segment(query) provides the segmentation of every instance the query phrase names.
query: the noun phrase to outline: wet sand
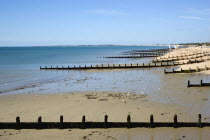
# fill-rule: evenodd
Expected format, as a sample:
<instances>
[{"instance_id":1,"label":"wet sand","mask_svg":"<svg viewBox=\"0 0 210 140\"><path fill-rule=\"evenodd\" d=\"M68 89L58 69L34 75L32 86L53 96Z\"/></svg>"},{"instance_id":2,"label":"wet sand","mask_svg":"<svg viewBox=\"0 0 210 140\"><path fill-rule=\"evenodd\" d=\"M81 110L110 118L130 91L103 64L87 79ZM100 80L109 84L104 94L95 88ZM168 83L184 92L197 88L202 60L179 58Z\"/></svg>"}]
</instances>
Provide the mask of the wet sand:
<instances>
[{"instance_id":1,"label":"wet sand","mask_svg":"<svg viewBox=\"0 0 210 140\"><path fill-rule=\"evenodd\" d=\"M52 130L25 130L27 129L21 130L4 130L0 131L0 139L4 140L8 139L13 140L29 140L27 139L34 140L46 139L53 140L70 140L68 139L75 140L119 140L117 139L124 140L209 140L210 134L210 129L208 128L176 128L178 129L172 128L155 128L151 129L145 128L133 128L131 129L87 129L83 130L77 129Z\"/></svg>"},{"instance_id":2,"label":"wet sand","mask_svg":"<svg viewBox=\"0 0 210 140\"><path fill-rule=\"evenodd\" d=\"M64 115L64 121L81 121L83 115L86 115L86 121L99 121L103 122L104 115L109 115L108 121L122 122L126 121L127 114L131 114L131 121L141 122L149 122L149 115L153 113L155 121L172 122L174 114L178 114L178 121L197 121L197 112L194 112L192 116L188 107L177 103L173 103L171 104L152 101L147 95L136 94L132 93L110 92L74 92L76 93L56 94L37 94L1 95L0 102L0 115L1 113L0 120L3 122L14 122L16 116L20 116L21 121L25 122L29 121L33 122L37 121L38 116L42 116L44 121L59 121L59 116ZM210 128L156 128L152 129L148 128L141 128L129 129L123 128L125 129L89 129L85 130L77 129L51 130L0 130L0 139L70 139L121 139L126 140L149 139L201 139L207 139L210 134ZM209 121L210 115L204 115L202 121ZM197 106L199 107L203 104L199 104Z\"/></svg>"}]
</instances>

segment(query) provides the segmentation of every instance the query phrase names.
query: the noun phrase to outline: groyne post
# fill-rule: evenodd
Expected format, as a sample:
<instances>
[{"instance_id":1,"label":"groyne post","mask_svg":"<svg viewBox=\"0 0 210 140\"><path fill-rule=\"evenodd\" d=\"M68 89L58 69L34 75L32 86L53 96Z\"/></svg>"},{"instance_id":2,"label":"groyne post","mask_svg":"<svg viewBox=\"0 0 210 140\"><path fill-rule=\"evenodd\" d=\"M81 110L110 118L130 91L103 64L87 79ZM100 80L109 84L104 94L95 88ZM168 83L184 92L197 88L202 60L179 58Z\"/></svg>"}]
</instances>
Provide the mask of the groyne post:
<instances>
[{"instance_id":1,"label":"groyne post","mask_svg":"<svg viewBox=\"0 0 210 140\"><path fill-rule=\"evenodd\" d=\"M16 118L16 129L20 129L20 117L18 115Z\"/></svg>"},{"instance_id":2,"label":"groyne post","mask_svg":"<svg viewBox=\"0 0 210 140\"><path fill-rule=\"evenodd\" d=\"M104 128L108 128L108 115L105 115L104 118Z\"/></svg>"},{"instance_id":3,"label":"groyne post","mask_svg":"<svg viewBox=\"0 0 210 140\"><path fill-rule=\"evenodd\" d=\"M60 129L64 128L63 127L63 116L61 114L60 119Z\"/></svg>"},{"instance_id":4,"label":"groyne post","mask_svg":"<svg viewBox=\"0 0 210 140\"><path fill-rule=\"evenodd\" d=\"M82 127L80 128L85 129L85 123L86 119L85 118L85 114L82 118Z\"/></svg>"},{"instance_id":5,"label":"groyne post","mask_svg":"<svg viewBox=\"0 0 210 140\"><path fill-rule=\"evenodd\" d=\"M198 114L198 127L201 128L202 128L201 119L201 114Z\"/></svg>"},{"instance_id":6,"label":"groyne post","mask_svg":"<svg viewBox=\"0 0 210 140\"><path fill-rule=\"evenodd\" d=\"M130 126L131 120L131 116L129 114L127 117L127 128L128 128L132 127Z\"/></svg>"},{"instance_id":7,"label":"groyne post","mask_svg":"<svg viewBox=\"0 0 210 140\"><path fill-rule=\"evenodd\" d=\"M190 87L190 80L188 80L188 87Z\"/></svg>"},{"instance_id":8,"label":"groyne post","mask_svg":"<svg viewBox=\"0 0 210 140\"><path fill-rule=\"evenodd\" d=\"M154 128L154 119L153 115L150 115L150 128Z\"/></svg>"},{"instance_id":9,"label":"groyne post","mask_svg":"<svg viewBox=\"0 0 210 140\"><path fill-rule=\"evenodd\" d=\"M178 122L177 119L177 115L175 113L174 118L174 128L177 128L178 127L177 122Z\"/></svg>"},{"instance_id":10,"label":"groyne post","mask_svg":"<svg viewBox=\"0 0 210 140\"><path fill-rule=\"evenodd\" d=\"M42 117L40 115L38 118L38 129L41 129L42 125Z\"/></svg>"},{"instance_id":11,"label":"groyne post","mask_svg":"<svg viewBox=\"0 0 210 140\"><path fill-rule=\"evenodd\" d=\"M200 83L202 87L203 84L203 80L201 78L201 82Z\"/></svg>"}]
</instances>

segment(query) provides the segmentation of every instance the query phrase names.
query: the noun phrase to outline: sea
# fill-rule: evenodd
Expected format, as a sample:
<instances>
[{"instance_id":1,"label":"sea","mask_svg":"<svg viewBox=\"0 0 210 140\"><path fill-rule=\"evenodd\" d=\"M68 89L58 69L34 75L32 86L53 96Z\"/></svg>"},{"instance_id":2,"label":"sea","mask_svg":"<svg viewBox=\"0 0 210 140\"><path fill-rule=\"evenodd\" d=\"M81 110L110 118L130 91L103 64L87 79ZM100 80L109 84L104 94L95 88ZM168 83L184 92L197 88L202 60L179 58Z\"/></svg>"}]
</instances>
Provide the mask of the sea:
<instances>
[{"instance_id":1,"label":"sea","mask_svg":"<svg viewBox=\"0 0 210 140\"><path fill-rule=\"evenodd\" d=\"M40 67L51 66L78 66L104 64L120 64L149 63L155 58L145 58L127 59L117 58L113 59L109 58L103 58L106 56L121 56L123 52L127 51L136 50L162 49L168 46L71 46L66 47L0 47L0 96L18 94L63 94L67 93L69 94L79 92L102 92L133 93L147 96L147 99L157 102L171 104L178 104L200 112L203 114L209 115L210 111L207 111L210 105L209 98L210 100L209 87L195 88L187 88L187 81L189 80L193 83L199 83L201 79L205 82L210 82L210 76L204 73L180 74L164 74L164 69L172 69L173 67L164 68L138 69L103 70L40 70ZM196 106L195 102L202 102L202 106Z\"/></svg>"},{"instance_id":2,"label":"sea","mask_svg":"<svg viewBox=\"0 0 210 140\"><path fill-rule=\"evenodd\" d=\"M31 86L35 87L41 84L45 84L55 82L53 81L61 80L72 74L74 75L74 72L70 71L48 71L40 70L40 66L44 67L45 66L54 66L52 67L59 66L78 66L104 64L117 64L142 63L148 59L118 59L102 58L108 56L117 56L122 55L122 52L139 49L143 50L152 49L158 49L167 48L164 46L73 46L63 47L59 46L55 47L56 46L50 47L33 47L27 46L29 47L0 47L0 93L17 90L24 89ZM80 88L77 89L79 92Z\"/></svg>"}]
</instances>

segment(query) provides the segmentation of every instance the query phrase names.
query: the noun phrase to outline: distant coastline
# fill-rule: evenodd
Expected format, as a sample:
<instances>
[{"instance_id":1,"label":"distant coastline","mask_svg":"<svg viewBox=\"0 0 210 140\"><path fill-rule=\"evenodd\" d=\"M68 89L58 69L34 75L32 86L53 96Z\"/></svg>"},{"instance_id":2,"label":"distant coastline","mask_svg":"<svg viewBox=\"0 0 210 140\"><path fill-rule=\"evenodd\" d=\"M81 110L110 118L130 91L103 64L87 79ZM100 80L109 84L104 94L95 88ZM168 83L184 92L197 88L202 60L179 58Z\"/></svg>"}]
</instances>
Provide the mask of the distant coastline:
<instances>
[{"instance_id":1,"label":"distant coastline","mask_svg":"<svg viewBox=\"0 0 210 140\"><path fill-rule=\"evenodd\" d=\"M32 46L31 45L27 46L0 46L1 47L88 47L92 46L97 47L104 46L102 47L107 46L114 46L118 47L123 46L167 46L171 45L171 46L175 44L163 44L149 45L109 45L111 44L107 45L105 44L103 45L46 45ZM177 45L183 46L186 44L179 44Z\"/></svg>"}]
</instances>

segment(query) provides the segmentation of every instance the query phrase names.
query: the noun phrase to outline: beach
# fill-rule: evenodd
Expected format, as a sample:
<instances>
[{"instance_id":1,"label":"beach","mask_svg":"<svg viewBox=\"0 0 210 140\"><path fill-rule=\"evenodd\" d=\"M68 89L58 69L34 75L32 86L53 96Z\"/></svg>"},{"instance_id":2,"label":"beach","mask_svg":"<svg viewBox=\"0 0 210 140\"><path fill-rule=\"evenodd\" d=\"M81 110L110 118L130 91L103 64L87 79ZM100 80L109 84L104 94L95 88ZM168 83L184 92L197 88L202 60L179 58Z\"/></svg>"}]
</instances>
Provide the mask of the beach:
<instances>
[{"instance_id":1,"label":"beach","mask_svg":"<svg viewBox=\"0 0 210 140\"><path fill-rule=\"evenodd\" d=\"M103 122L105 115L108 115L108 121L117 122L125 122L127 118L127 114L131 116L131 121L136 122L149 122L150 115L154 114L154 121L161 122L173 122L174 115L177 114L179 122L197 122L198 118L198 114L202 114L202 122L210 122L209 104L210 98L208 87L196 88L187 88L187 80L191 80L194 82L198 82L202 79L208 82L209 78L208 74L209 70L200 72L185 74L164 74L164 68L154 68L152 69L136 69L130 70L126 69L114 70L97 70L62 72L63 74L68 74L65 78L57 81L31 86L25 88L4 93L0 95L0 116L1 122L15 122L15 118L19 115L21 122L37 122L38 117L42 116L42 122L55 122L59 121L60 114L64 116L64 122L78 122L82 121L82 116L86 115L86 121ZM79 129L48 130L12 130L6 129L0 131L0 139L70 139L121 139L125 140L148 139L197 139L203 140L208 139L210 130L207 126L204 128L133 128L129 129L125 128L93 129L87 129L83 130ZM180 55L181 52L190 53L201 51L201 48L181 48L164 55L163 57L170 56ZM210 63L207 60L206 62L182 65L175 68L178 69L192 67L203 67ZM140 60L150 62L153 59ZM203 51L209 51L208 48ZM60 76L61 72L57 71Z\"/></svg>"},{"instance_id":2,"label":"beach","mask_svg":"<svg viewBox=\"0 0 210 140\"><path fill-rule=\"evenodd\" d=\"M21 122L37 122L38 116L42 116L43 121L59 121L59 116L64 115L64 121L74 122L81 121L83 115L86 115L86 121L96 121L103 122L104 114L109 116L109 121L118 122L125 122L128 114L131 114L131 120L137 122L149 122L149 116L153 113L155 121L163 122L172 122L174 114L177 114L179 122L186 121L197 121L197 114L191 115L189 114L190 110L188 107L177 104L158 103L150 100L145 95L135 94L119 93L113 92L114 93L106 92L85 92L81 93L74 93L42 95L29 95L25 94L19 95L5 95L1 96L0 101L1 108L0 110L1 114L0 118L2 122L14 122L16 116L20 116ZM89 129L83 130L79 129L47 130L10 130L6 129L0 131L0 139L59 139L86 139L130 139L134 140L139 139L187 139L208 139L210 128L134 128L130 129L124 128L118 129L111 128L109 129ZM210 120L210 115L209 115L202 119L207 122ZM198 107L202 107L202 103L198 103Z\"/></svg>"}]
</instances>

